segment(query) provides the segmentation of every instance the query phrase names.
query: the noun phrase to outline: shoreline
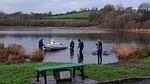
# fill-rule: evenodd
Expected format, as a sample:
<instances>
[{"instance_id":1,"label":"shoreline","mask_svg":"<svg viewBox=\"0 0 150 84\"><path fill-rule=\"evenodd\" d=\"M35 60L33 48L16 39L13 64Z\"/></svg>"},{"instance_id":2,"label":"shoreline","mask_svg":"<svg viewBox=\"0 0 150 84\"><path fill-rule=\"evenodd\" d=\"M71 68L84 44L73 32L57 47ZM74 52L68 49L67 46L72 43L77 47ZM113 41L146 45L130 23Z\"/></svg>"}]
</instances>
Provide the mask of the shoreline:
<instances>
[{"instance_id":1,"label":"shoreline","mask_svg":"<svg viewBox=\"0 0 150 84\"><path fill-rule=\"evenodd\" d=\"M83 27L65 27L59 26L61 27L57 26L59 27L55 26L55 27L44 26L0 26L0 30L4 28L5 29L14 28L18 29L19 28L30 28L28 29L33 28L43 28L56 29L75 29L86 30L84 29L89 30L97 30L110 31L116 31L125 32L129 32L142 33L150 33L150 29L122 29L124 30L120 29L116 29L108 28L102 28L101 26L101 28L97 26L93 26Z\"/></svg>"},{"instance_id":2,"label":"shoreline","mask_svg":"<svg viewBox=\"0 0 150 84\"><path fill-rule=\"evenodd\" d=\"M139 33L137 32L144 33L150 33L150 29L128 29L125 31L132 32L136 32Z\"/></svg>"}]
</instances>

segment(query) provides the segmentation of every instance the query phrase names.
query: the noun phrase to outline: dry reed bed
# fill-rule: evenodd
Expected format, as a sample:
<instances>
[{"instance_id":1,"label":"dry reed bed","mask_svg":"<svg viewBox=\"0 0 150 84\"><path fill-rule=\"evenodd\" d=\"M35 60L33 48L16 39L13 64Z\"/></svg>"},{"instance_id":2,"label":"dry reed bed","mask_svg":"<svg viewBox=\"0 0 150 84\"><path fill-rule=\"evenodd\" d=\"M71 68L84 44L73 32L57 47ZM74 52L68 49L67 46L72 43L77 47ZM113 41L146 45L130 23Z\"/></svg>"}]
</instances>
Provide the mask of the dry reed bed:
<instances>
[{"instance_id":1,"label":"dry reed bed","mask_svg":"<svg viewBox=\"0 0 150 84\"><path fill-rule=\"evenodd\" d=\"M0 63L23 63L25 59L24 57L26 56L25 50L24 47L20 46L22 45L12 44L8 45L10 46L5 47L5 46L2 42L0 45ZM43 59L43 52L38 50L33 51L29 56L29 59L32 61L39 61Z\"/></svg>"},{"instance_id":2,"label":"dry reed bed","mask_svg":"<svg viewBox=\"0 0 150 84\"><path fill-rule=\"evenodd\" d=\"M24 62L25 50L21 45L14 44L10 44L7 48L6 46L6 52L8 56L8 61L6 62L11 63L23 63Z\"/></svg>"},{"instance_id":3,"label":"dry reed bed","mask_svg":"<svg viewBox=\"0 0 150 84\"><path fill-rule=\"evenodd\" d=\"M119 59L119 60L128 59L136 59L145 57L150 55L149 52L150 54L150 48L148 47L139 48L137 47L126 46L120 45L122 46L113 46L113 50L117 55Z\"/></svg>"}]
</instances>

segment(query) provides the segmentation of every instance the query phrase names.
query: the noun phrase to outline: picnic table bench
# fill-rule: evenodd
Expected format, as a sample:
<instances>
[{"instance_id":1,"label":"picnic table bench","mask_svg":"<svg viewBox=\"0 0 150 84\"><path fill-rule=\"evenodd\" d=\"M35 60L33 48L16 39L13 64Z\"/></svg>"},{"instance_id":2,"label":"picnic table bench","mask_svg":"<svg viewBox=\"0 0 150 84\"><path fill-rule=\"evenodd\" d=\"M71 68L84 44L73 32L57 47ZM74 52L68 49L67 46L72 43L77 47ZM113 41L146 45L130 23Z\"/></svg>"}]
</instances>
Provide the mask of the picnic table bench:
<instances>
[{"instance_id":1,"label":"picnic table bench","mask_svg":"<svg viewBox=\"0 0 150 84\"><path fill-rule=\"evenodd\" d=\"M84 79L84 68L83 70L84 64L59 64L59 65L45 66L43 66L35 68L37 72L37 82L39 82L39 75L41 74L44 78L45 84L47 84L47 80L46 71L53 71L57 70L58 72L58 70L67 69L72 69L73 71L73 77L75 77L75 71L78 70L81 72L82 79Z\"/></svg>"}]
</instances>

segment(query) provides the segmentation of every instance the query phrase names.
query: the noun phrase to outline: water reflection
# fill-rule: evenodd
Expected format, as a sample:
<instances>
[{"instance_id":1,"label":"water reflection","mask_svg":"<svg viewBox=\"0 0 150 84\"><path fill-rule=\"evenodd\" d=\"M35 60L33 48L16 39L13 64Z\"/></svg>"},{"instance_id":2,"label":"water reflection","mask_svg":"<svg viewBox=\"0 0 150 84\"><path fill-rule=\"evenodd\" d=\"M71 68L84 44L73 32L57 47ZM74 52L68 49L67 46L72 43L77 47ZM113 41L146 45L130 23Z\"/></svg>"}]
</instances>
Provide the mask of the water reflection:
<instances>
[{"instance_id":1,"label":"water reflection","mask_svg":"<svg viewBox=\"0 0 150 84\"><path fill-rule=\"evenodd\" d=\"M71 38L75 39L79 38L79 37L84 40L97 40L95 39L99 38L106 42L113 43L111 42L116 43L130 43L134 42L135 43L139 43L143 44L144 43L149 44L150 42L150 33L131 33L127 32L129 33L126 32L122 33L118 32L108 33L87 33L71 34L61 34L57 33L59 34L43 33L26 33L20 34L22 33L18 34L10 34L6 32L2 33L0 33L0 38L5 38L9 37L14 38L42 38L40 37L47 38L63 38L65 37L67 39L73 39Z\"/></svg>"},{"instance_id":2,"label":"water reflection","mask_svg":"<svg viewBox=\"0 0 150 84\"><path fill-rule=\"evenodd\" d=\"M80 52L77 54L78 59L78 63L83 63L83 54L84 53Z\"/></svg>"},{"instance_id":3,"label":"water reflection","mask_svg":"<svg viewBox=\"0 0 150 84\"><path fill-rule=\"evenodd\" d=\"M70 49L70 56L71 62L73 62L74 56L74 50Z\"/></svg>"}]
</instances>

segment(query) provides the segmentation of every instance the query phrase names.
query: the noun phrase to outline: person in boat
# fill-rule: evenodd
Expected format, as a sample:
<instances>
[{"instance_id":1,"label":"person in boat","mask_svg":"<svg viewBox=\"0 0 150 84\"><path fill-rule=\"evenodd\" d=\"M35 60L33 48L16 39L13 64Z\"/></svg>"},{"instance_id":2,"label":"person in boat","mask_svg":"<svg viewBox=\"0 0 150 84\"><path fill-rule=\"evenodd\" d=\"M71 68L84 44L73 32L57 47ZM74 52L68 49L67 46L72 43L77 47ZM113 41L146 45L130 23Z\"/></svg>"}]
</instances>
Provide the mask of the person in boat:
<instances>
[{"instance_id":1,"label":"person in boat","mask_svg":"<svg viewBox=\"0 0 150 84\"><path fill-rule=\"evenodd\" d=\"M84 43L79 39L78 40L79 43L77 48L79 48L79 53L82 53L84 47Z\"/></svg>"},{"instance_id":2,"label":"person in boat","mask_svg":"<svg viewBox=\"0 0 150 84\"><path fill-rule=\"evenodd\" d=\"M98 64L102 64L102 43L99 39L97 43L96 42L97 51L98 63Z\"/></svg>"},{"instance_id":3,"label":"person in boat","mask_svg":"<svg viewBox=\"0 0 150 84\"><path fill-rule=\"evenodd\" d=\"M74 51L74 42L75 41L71 40L70 45L70 50L73 51Z\"/></svg>"},{"instance_id":4,"label":"person in boat","mask_svg":"<svg viewBox=\"0 0 150 84\"><path fill-rule=\"evenodd\" d=\"M39 41L39 49L42 50L43 50L43 46L44 46L43 42L43 38L42 37Z\"/></svg>"}]
</instances>

